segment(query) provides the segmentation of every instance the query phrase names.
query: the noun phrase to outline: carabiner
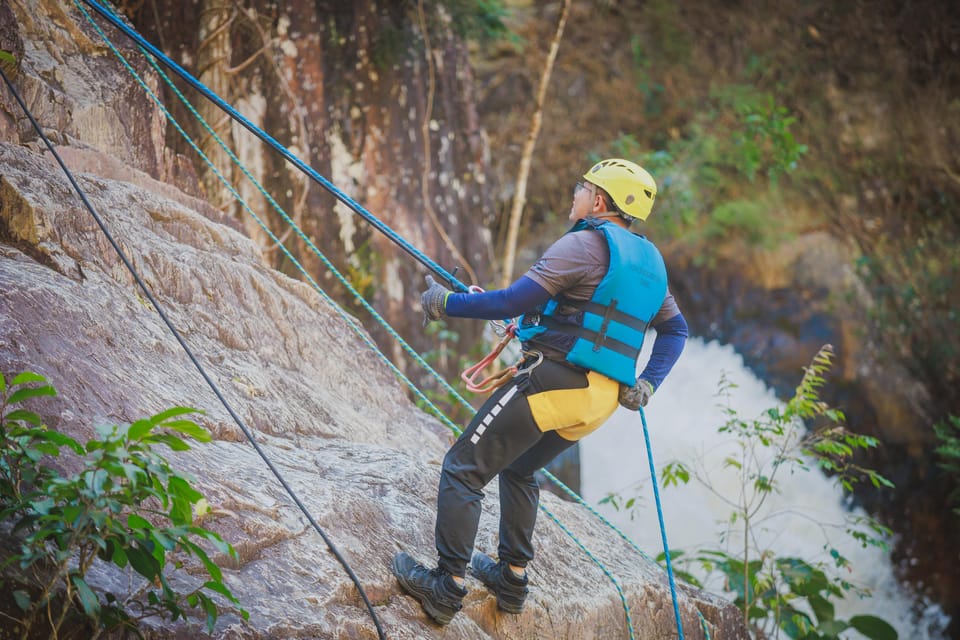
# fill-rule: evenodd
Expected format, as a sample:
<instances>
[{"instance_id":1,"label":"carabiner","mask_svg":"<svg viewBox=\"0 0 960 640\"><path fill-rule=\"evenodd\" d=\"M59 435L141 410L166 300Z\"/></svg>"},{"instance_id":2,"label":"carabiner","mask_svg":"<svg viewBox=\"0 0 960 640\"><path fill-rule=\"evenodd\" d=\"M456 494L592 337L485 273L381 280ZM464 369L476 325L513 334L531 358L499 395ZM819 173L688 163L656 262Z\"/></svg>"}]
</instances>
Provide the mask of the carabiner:
<instances>
[{"instance_id":1,"label":"carabiner","mask_svg":"<svg viewBox=\"0 0 960 640\"><path fill-rule=\"evenodd\" d=\"M536 356L536 360L531 364L522 368L518 368L515 375L527 374L541 364L544 358L542 352L538 351L522 351L523 356L526 357Z\"/></svg>"}]
</instances>

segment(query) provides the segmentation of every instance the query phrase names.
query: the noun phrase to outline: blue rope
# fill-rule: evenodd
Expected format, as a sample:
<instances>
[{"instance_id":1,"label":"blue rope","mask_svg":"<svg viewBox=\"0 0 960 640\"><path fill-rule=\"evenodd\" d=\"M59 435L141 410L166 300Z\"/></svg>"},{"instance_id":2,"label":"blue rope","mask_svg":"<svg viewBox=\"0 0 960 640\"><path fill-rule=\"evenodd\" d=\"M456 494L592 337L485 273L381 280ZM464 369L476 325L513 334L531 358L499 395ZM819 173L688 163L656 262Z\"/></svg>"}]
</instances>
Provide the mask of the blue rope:
<instances>
[{"instance_id":1,"label":"blue rope","mask_svg":"<svg viewBox=\"0 0 960 640\"><path fill-rule=\"evenodd\" d=\"M217 168L205 153L199 148L152 90L146 84L135 70L78 2L74 0L75 4L97 31L113 52L145 91L164 113L174 127L227 188L242 207L290 260L324 301L351 327L361 340L377 354L398 378L402 381L439 417L446 418L442 411L428 398L389 360L369 337L355 318L346 312L327 294L281 242ZM333 269L334 273L340 277L342 281L349 285L339 272ZM361 299L358 292L354 291L357 297ZM255 185L260 185L254 180Z\"/></svg>"},{"instance_id":2,"label":"blue rope","mask_svg":"<svg viewBox=\"0 0 960 640\"><path fill-rule=\"evenodd\" d=\"M639 411L642 422L645 443L652 481L660 529L673 605L680 640L684 639L683 630L672 566L665 528L656 472L644 409L640 406Z\"/></svg>"},{"instance_id":3,"label":"blue rope","mask_svg":"<svg viewBox=\"0 0 960 640\"><path fill-rule=\"evenodd\" d=\"M189 75L161 53L154 53L156 49L133 31L121 23L112 15L106 15L104 9L91 0L83 0L139 44L148 61L172 89L183 103L255 186L284 220L322 261L329 270L400 344L402 348L441 383L447 391L466 407L474 408L402 338L359 293L319 250L228 147L156 63L153 57L158 57L163 60L183 77ZM366 336L354 318L342 310L319 286L296 259L253 211L240 195L222 175L212 162L197 146L159 99L149 88L85 10L74 0L78 7L95 28L114 53L174 125L178 131L208 165L242 206L318 292L347 322L368 346L376 352L402 381L457 435L463 432L399 370ZM635 637L628 604L618 581L594 555L542 503L539 508L564 531L601 569L613 583L623 604L630 637ZM568 495L591 512L629 544L643 557L652 561L627 535L547 470L542 470L546 477ZM266 136L275 148L279 144L213 94L203 85L191 77L183 78L233 116L239 118L242 124L260 137ZM681 640L683 635L669 555L667 550L667 566L675 612ZM653 465L648 440L647 444L650 455L651 470L654 475L654 490L656 495L662 535L666 549L666 539ZM393 232L384 232L416 257L414 252L426 257ZM337 195L339 191L318 174L319 182ZM283 155L298 165L302 164L281 147ZM357 204L362 211L356 211L365 217L372 215ZM442 277L447 277L443 271L427 265ZM646 436L646 423L644 417L644 427ZM349 206L354 201L347 202L342 199Z\"/></svg>"},{"instance_id":4,"label":"blue rope","mask_svg":"<svg viewBox=\"0 0 960 640\"><path fill-rule=\"evenodd\" d=\"M146 84L106 35L81 6L77 5L113 52L145 91L164 113L168 120L228 189L234 197L307 280L361 338L393 371L457 436L463 431L454 423L405 376L366 335L361 326L329 297L275 235L216 167L210 158L200 149L152 90ZM284 218L309 245L331 271L369 310L422 365L453 392L459 400L472 410L471 405L415 352L364 299L303 233L295 223L225 144L163 72L155 64L150 55L146 55L148 60L173 89L184 104L227 152L235 163ZM541 504L539 508L564 531L613 582L624 608L630 639L635 637L626 597L617 580L606 568L548 508ZM551 479L593 511L591 507L561 482L545 471Z\"/></svg>"},{"instance_id":5,"label":"blue rope","mask_svg":"<svg viewBox=\"0 0 960 640\"><path fill-rule=\"evenodd\" d=\"M144 38L134 30L122 22L113 12L99 4L96 0L81 0L85 3L144 49L161 61L177 75L206 97L252 133L266 143L304 173L327 190L343 203L388 237L423 265L448 282L453 290L465 292L468 287L411 244L387 225L287 149L275 139L245 117Z\"/></svg>"}]
</instances>

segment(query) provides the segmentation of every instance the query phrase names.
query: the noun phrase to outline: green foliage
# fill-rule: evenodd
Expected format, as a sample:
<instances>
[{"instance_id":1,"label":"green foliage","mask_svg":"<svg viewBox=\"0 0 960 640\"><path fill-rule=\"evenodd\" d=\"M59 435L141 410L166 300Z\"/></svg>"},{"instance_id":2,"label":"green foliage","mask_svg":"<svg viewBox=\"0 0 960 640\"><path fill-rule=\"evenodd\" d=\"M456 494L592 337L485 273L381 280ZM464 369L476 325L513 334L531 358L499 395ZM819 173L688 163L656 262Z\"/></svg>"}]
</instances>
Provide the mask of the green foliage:
<instances>
[{"instance_id":1,"label":"green foliage","mask_svg":"<svg viewBox=\"0 0 960 640\"><path fill-rule=\"evenodd\" d=\"M872 304L868 310L868 322L863 330L865 335L886 345L888 354L896 358L929 389L933 399L935 415L946 415L956 410L956 390L960 383L960 343L957 339L956 327L960 321L960 254L956 250L955 233L948 222L932 219L910 239L904 239L899 231L894 234L878 234L872 253L859 258L856 264L857 272L871 293ZM955 210L957 202L949 198L942 203L945 208ZM931 210L929 216L935 218L936 212Z\"/></svg>"},{"instance_id":2,"label":"green foliage","mask_svg":"<svg viewBox=\"0 0 960 640\"><path fill-rule=\"evenodd\" d=\"M460 334L450 328L445 320L430 322L425 329L425 334L436 343L435 348L425 352L421 355L430 365L439 371L464 371L469 365L470 354L460 354ZM462 423L472 418L472 410L462 404L453 392L439 386L436 380L431 376L423 381L421 387L425 396L455 423ZM460 395L469 401L475 395L464 388L462 383L458 383L457 388ZM430 409L421 399L414 399L417 406L425 411Z\"/></svg>"},{"instance_id":3,"label":"green foliage","mask_svg":"<svg viewBox=\"0 0 960 640\"><path fill-rule=\"evenodd\" d=\"M713 209L704 233L707 238L719 238L734 235L744 238L750 245L769 245L771 239L769 215L769 209L762 203L749 200L735 200L723 202Z\"/></svg>"},{"instance_id":4,"label":"green foliage","mask_svg":"<svg viewBox=\"0 0 960 640\"><path fill-rule=\"evenodd\" d=\"M844 582L831 578L817 565L796 557L765 557L745 563L740 559L726 552L705 550L700 552L695 559L699 564L723 575L727 589L733 593L735 605L747 614L757 637L776 637L776 631L759 627L756 621L770 618L774 612L779 621L779 628L787 637L814 640L840 638L843 631L854 629L872 640L897 640L898 634L891 625L879 617L867 615L856 615L847 620L837 620L832 599L842 598L847 587ZM688 579L693 577L687 572Z\"/></svg>"},{"instance_id":5,"label":"green foliage","mask_svg":"<svg viewBox=\"0 0 960 640\"><path fill-rule=\"evenodd\" d=\"M796 141L791 129L797 120L784 106L777 104L773 96L750 85L729 85L713 92L706 107L695 115L681 134L667 142L664 148L650 152L632 135L623 135L611 143L610 150L614 155L635 159L656 177L659 187L656 209L659 228L675 237L697 231L688 237L710 240L722 236L735 235L754 245L773 246L783 225L771 224L780 178L796 169L808 146ZM658 109L655 104L662 89L651 83L642 68L646 63L634 40L634 63L641 67L640 89L646 97L647 109Z\"/></svg>"},{"instance_id":6,"label":"green foliage","mask_svg":"<svg viewBox=\"0 0 960 640\"><path fill-rule=\"evenodd\" d=\"M649 35L650 49L657 52L657 57L663 60L668 60L672 64L684 64L690 61L693 50L694 37L686 27L686 23L683 17L682 5L670 0L654 0L649 2L646 10L649 17L644 28Z\"/></svg>"},{"instance_id":7,"label":"green foliage","mask_svg":"<svg viewBox=\"0 0 960 640\"><path fill-rule=\"evenodd\" d=\"M631 39L631 50L634 67L637 71L637 88L643 98L643 108L646 118L652 118L660 116L664 109L663 99L665 91L664 85L654 79L651 72L652 62L643 46L643 39L638 35L634 35Z\"/></svg>"},{"instance_id":8,"label":"green foliage","mask_svg":"<svg viewBox=\"0 0 960 640\"><path fill-rule=\"evenodd\" d=\"M345 277L362 298L369 303L373 302L376 289L376 281L380 268L380 256L367 240L354 251L349 257ZM361 308L362 304L355 299L350 302L356 307Z\"/></svg>"},{"instance_id":9,"label":"green foliage","mask_svg":"<svg viewBox=\"0 0 960 640\"><path fill-rule=\"evenodd\" d=\"M137 621L153 616L167 616L173 620L186 617L186 609L200 609L206 616L207 630L212 630L219 614L215 594L237 605L237 600L225 584L219 566L209 557L207 548L236 559L236 551L217 534L196 524L193 512L203 512L206 502L187 476L177 473L155 449L162 444L175 451L189 450L185 437L207 443L211 436L200 426L186 417L195 410L179 406L129 425L97 428L98 437L83 444L44 425L38 415L19 406L27 399L57 394L42 376L26 372L9 381L0 373L0 521L11 522L20 542L20 551L8 557L2 568L16 567L14 601L22 616L15 621L23 639L47 626L46 633L56 638L71 615L80 614L87 619L95 637L118 628L137 633ZM98 559L139 575L141 585L128 596L95 592L87 582L87 573ZM183 570L185 558L196 558L208 579L185 594L175 590L169 580L170 569ZM79 467L75 474L62 473L58 468ZM48 461L63 456L56 467Z\"/></svg>"},{"instance_id":10,"label":"green foliage","mask_svg":"<svg viewBox=\"0 0 960 640\"><path fill-rule=\"evenodd\" d=\"M954 505L953 512L960 516L960 417L951 414L946 421L934 425L934 431L941 443L935 450L939 460L938 465L947 472L953 480L954 486L949 496L950 503Z\"/></svg>"},{"instance_id":11,"label":"green foliage","mask_svg":"<svg viewBox=\"0 0 960 640\"><path fill-rule=\"evenodd\" d=\"M629 491L628 495L624 496L621 490L609 493L597 503L601 505L607 504L617 511L626 511L629 515L632 522L636 516L641 502L640 494L642 487L642 483L636 483Z\"/></svg>"},{"instance_id":12,"label":"green foliage","mask_svg":"<svg viewBox=\"0 0 960 640\"><path fill-rule=\"evenodd\" d=\"M828 344L815 356L792 397L783 407L772 407L753 420L742 419L731 407L726 409L727 420L717 431L732 437L733 451L721 462L722 472L735 474L740 491L721 491L715 483L716 469L709 474L703 461L691 463L672 461L661 470L662 486L679 488L694 480L718 497L730 510L716 547L703 547L691 552L675 551L671 555L682 578L700 586L694 568L707 578L720 577L743 615L744 623L755 638L786 637L807 640L837 639L844 630L854 629L871 640L893 640L898 634L885 620L872 616L855 616L845 621L835 617L834 602L849 593L868 598L869 592L846 579L854 568L830 540L827 527L836 527L836 534L849 536L864 546L877 546L885 550L890 531L872 519L850 515L841 526L818 523L824 535L825 558L819 560L779 555L773 547L762 542L764 532L774 520L791 514L815 522L815 515L798 513L796 508L777 512L768 505L768 499L779 492L783 475L822 469L846 493L862 481L877 487L893 487L885 477L856 463L857 453L877 446L877 439L855 434L842 425L845 416L819 399L820 393L834 354ZM724 379L721 383L721 394L727 396L735 387ZM606 500L616 508L626 507L625 499Z\"/></svg>"},{"instance_id":13,"label":"green foliage","mask_svg":"<svg viewBox=\"0 0 960 640\"><path fill-rule=\"evenodd\" d=\"M797 121L785 107L776 104L774 97L770 94L762 93L751 85L728 85L714 93L718 106L718 111L731 110L737 119L738 125L730 131L731 162L739 174L753 182L758 172L763 170L771 182L775 185L780 175L794 171L800 159L808 150L807 146L796 141L790 129Z\"/></svg>"},{"instance_id":14,"label":"green foliage","mask_svg":"<svg viewBox=\"0 0 960 640\"><path fill-rule=\"evenodd\" d=\"M461 37L482 42L486 42L507 36L509 32L504 22L508 14L504 4L503 0L444 0L440 4L449 15L454 29Z\"/></svg>"}]
</instances>

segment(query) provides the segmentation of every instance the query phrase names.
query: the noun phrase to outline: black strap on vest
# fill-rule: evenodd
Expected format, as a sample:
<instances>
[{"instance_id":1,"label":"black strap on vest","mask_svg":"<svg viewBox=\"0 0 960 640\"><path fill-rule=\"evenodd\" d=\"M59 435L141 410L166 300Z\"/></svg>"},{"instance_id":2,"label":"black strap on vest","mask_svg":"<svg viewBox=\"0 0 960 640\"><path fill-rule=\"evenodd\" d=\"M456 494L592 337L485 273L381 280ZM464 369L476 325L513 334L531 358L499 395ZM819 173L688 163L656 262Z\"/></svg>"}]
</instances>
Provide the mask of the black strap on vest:
<instances>
[{"instance_id":1,"label":"black strap on vest","mask_svg":"<svg viewBox=\"0 0 960 640\"><path fill-rule=\"evenodd\" d=\"M612 320L641 332L645 331L649 323L639 318L616 309L616 300L612 301L611 306L603 305L588 300L584 301L571 299L564 296L556 296L558 307L571 306L583 311Z\"/></svg>"},{"instance_id":2,"label":"black strap on vest","mask_svg":"<svg viewBox=\"0 0 960 640\"><path fill-rule=\"evenodd\" d=\"M639 318L616 309L617 300L612 300L610 305L603 305L592 301L574 300L560 295L556 299L558 307L569 306L602 317L603 321L599 332L568 324L555 322L550 316L541 316L539 324L549 329L584 338L593 343L593 351L598 352L602 347L606 347L618 353L631 357L636 357L639 353L639 349L635 349L626 344L607 335L607 331L611 320L634 329L643 334L650 324ZM611 344L604 344L609 340Z\"/></svg>"},{"instance_id":3,"label":"black strap on vest","mask_svg":"<svg viewBox=\"0 0 960 640\"><path fill-rule=\"evenodd\" d=\"M578 326L559 322L548 316L541 316L539 324L550 330L583 338L595 344L595 350L599 350L599 345L618 353L635 359L639 354L640 349L633 347L626 343L595 331Z\"/></svg>"}]
</instances>

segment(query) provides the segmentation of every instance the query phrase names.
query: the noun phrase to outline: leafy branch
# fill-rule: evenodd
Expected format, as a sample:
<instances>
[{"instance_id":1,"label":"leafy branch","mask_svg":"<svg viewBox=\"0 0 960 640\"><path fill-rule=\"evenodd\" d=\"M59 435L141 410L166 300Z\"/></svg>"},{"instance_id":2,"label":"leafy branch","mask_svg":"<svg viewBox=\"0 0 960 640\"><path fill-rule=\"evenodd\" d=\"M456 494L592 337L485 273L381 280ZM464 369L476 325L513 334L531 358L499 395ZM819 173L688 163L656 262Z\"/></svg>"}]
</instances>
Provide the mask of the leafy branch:
<instances>
[{"instance_id":1,"label":"leafy branch","mask_svg":"<svg viewBox=\"0 0 960 640\"><path fill-rule=\"evenodd\" d=\"M28 399L57 394L42 376L28 372L15 376L10 383L0 373L0 522L12 522L12 534L19 537L19 552L8 556L0 567L15 584L13 599L19 613L4 613L16 626L23 640L45 625L51 637L58 637L71 615L81 614L93 629L92 638L119 628L138 633L138 622L151 616L169 616L171 620L186 618L186 608L199 608L205 614L207 631L213 630L219 611L216 595L238 606L238 601L223 581L222 569L209 557L208 548L236 560L236 551L217 534L197 525L193 518L206 510L206 500L191 484L192 478L178 472L154 449L161 444L176 452L191 449L185 438L207 443L212 439L206 430L186 417L195 410L178 406L129 425L97 427L98 437L83 444L64 434L47 428L38 415L19 406ZM142 578L142 586L131 594L97 593L86 577L98 559L125 570L128 566ZM184 594L174 589L170 581L170 569L183 569L185 558L196 558L209 579ZM58 466L80 468L75 474L63 474L47 461L65 454L73 458ZM247 619L247 612L239 608L240 615Z\"/></svg>"},{"instance_id":2,"label":"leafy branch","mask_svg":"<svg viewBox=\"0 0 960 640\"><path fill-rule=\"evenodd\" d=\"M672 553L681 577L700 586L695 570L706 578L721 577L753 638L837 639L846 630L853 629L873 640L894 640L898 635L891 625L880 617L863 615L844 620L836 618L834 602L851 593L867 598L871 593L846 579L854 567L830 539L843 534L863 545L885 548L890 531L871 518L847 515L841 523L827 523L794 505L776 509L769 500L781 491L783 475L821 470L847 494L861 481L883 489L894 486L885 477L855 461L859 452L878 446L877 439L856 434L843 425L843 413L819 399L825 376L833 361L833 349L827 344L815 355L790 400L783 406L768 409L755 419L745 419L729 406L725 407L726 421L717 431L732 438L732 452L724 455L710 470L703 459L688 463L673 460L661 470L662 485L677 488L695 481L719 499L730 510L717 537L720 545ZM788 517L815 524L822 532L827 558L819 560L780 555L763 534L770 531L773 521ZM718 473L735 474L737 490L729 491L729 481L720 486ZM729 397L736 385L722 378L720 395ZM609 501L615 508L630 502L621 498Z\"/></svg>"},{"instance_id":3,"label":"leafy branch","mask_svg":"<svg viewBox=\"0 0 960 640\"><path fill-rule=\"evenodd\" d=\"M939 460L938 465L954 479L954 486L948 497L950 503L954 505L953 512L960 516L960 475L960 417L951 414L946 421L934 425L935 434L941 443L935 450Z\"/></svg>"}]
</instances>

